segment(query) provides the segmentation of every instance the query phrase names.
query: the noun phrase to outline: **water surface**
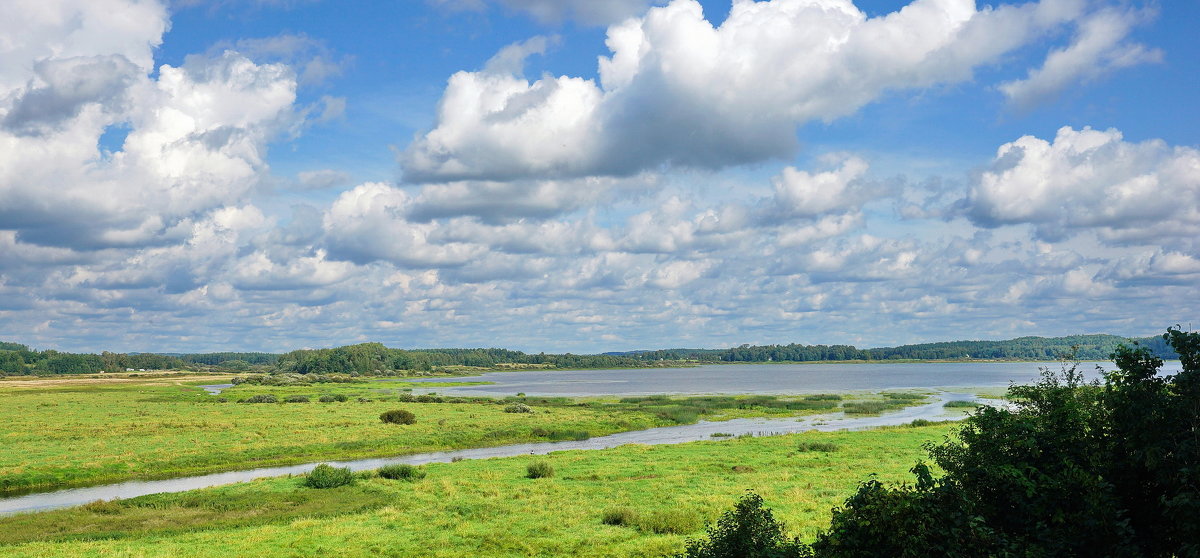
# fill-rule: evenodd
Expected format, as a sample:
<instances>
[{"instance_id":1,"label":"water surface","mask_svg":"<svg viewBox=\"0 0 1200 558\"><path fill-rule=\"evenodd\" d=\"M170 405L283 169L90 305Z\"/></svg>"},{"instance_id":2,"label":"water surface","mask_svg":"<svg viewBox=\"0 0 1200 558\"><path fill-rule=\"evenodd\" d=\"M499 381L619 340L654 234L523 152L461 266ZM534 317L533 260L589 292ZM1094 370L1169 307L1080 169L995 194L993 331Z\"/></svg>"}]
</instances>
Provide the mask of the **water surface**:
<instances>
[{"instance_id":1,"label":"water surface","mask_svg":"<svg viewBox=\"0 0 1200 558\"><path fill-rule=\"evenodd\" d=\"M490 385L439 387L438 383L463 381L464 377L419 379L414 381L430 384L430 389L440 394L470 396L509 396L520 392L532 396L614 396L664 394L794 394L866 390L873 391L910 388L933 389L980 387L1006 387L1011 383L1032 383L1040 377L1039 367L1060 370L1058 362L969 362L965 363L843 363L821 364L736 364L675 368L550 371L494 372L471 378L494 383ZM1084 363L1079 367L1089 379L1101 378L1096 365L1112 368L1112 363ZM1170 361L1163 368L1166 373L1180 371L1180 361Z\"/></svg>"}]
</instances>

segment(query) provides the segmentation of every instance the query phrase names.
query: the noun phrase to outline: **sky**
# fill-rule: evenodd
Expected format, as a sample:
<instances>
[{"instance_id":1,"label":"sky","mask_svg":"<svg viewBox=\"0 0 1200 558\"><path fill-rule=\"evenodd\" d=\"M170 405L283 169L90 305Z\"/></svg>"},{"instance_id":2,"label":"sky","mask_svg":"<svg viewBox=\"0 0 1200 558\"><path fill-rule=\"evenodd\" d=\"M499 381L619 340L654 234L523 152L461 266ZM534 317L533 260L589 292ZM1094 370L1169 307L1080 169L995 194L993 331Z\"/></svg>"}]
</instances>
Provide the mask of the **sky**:
<instances>
[{"instance_id":1,"label":"sky","mask_svg":"<svg viewBox=\"0 0 1200 558\"><path fill-rule=\"evenodd\" d=\"M0 339L66 351L282 351L374 341L397 348L500 347L529 351L572 352L786 343L882 346L931 341L1105 332L1140 337L1195 323L1200 311L1200 66L1200 2L1149 0L911 0L409 0L385 3L305 0L8 0L0 4Z\"/></svg>"}]
</instances>

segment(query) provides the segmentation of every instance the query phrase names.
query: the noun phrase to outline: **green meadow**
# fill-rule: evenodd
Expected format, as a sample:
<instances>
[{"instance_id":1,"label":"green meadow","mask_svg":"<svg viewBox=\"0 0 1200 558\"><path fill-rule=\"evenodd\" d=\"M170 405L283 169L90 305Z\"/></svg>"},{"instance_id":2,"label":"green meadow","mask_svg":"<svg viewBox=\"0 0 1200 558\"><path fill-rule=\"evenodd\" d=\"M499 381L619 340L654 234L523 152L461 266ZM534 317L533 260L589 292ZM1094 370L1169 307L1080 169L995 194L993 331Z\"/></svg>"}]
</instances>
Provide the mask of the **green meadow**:
<instances>
[{"instance_id":1,"label":"green meadow","mask_svg":"<svg viewBox=\"0 0 1200 558\"><path fill-rule=\"evenodd\" d=\"M56 556L616 556L665 556L680 552L688 536L695 536L750 488L762 496L792 533L809 539L829 522L829 510L843 501L868 474L883 480L901 480L924 453L922 443L942 439L953 428L945 423L921 427L896 427L862 432L810 433L755 438L745 437L663 446L630 445L608 450L559 452L547 456L507 458L424 465L419 480L392 480L361 473L352 485L323 489L306 488L301 477L275 478L197 491L95 503L78 508L0 518L0 554L13 557ZM549 463L553 476L527 479L527 466L534 461Z\"/></svg>"},{"instance_id":2,"label":"green meadow","mask_svg":"<svg viewBox=\"0 0 1200 558\"><path fill-rule=\"evenodd\" d=\"M196 385L215 382L184 377L115 383L100 379L85 381L0 382L0 495L139 479L167 478L213 472L318 461L387 456L535 441L588 438L618 432L708 419L809 414L833 410L844 404L852 412L876 412L920 402L922 396L857 395L843 403L840 396L782 398L767 396L669 398L655 397L580 400L535 398L473 399L412 395L410 382L333 383L299 386L238 385L214 397ZM379 420L381 412L402 408L416 415L412 425L385 424ZM241 403L236 401L270 395L280 403ZM528 406L530 412L505 412L514 402ZM307 402L282 403L296 398Z\"/></svg>"}]
</instances>

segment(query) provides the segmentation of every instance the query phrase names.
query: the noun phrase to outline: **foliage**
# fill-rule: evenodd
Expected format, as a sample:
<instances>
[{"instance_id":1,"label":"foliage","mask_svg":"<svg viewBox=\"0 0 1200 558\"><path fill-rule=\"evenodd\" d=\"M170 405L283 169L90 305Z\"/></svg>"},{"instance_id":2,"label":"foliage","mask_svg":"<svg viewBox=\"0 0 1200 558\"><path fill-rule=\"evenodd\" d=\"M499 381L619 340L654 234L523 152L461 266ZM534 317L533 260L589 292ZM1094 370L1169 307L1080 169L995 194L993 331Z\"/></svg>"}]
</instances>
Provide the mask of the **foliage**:
<instances>
[{"instance_id":1,"label":"foliage","mask_svg":"<svg viewBox=\"0 0 1200 558\"><path fill-rule=\"evenodd\" d=\"M310 402L310 398L305 395L291 395L284 398L283 401L286 403L306 403Z\"/></svg>"},{"instance_id":2,"label":"foliage","mask_svg":"<svg viewBox=\"0 0 1200 558\"><path fill-rule=\"evenodd\" d=\"M672 508L663 510L657 510L642 514L638 514L633 520L633 526L646 533L682 535L695 532L703 526L703 521L698 513L686 509Z\"/></svg>"},{"instance_id":3,"label":"foliage","mask_svg":"<svg viewBox=\"0 0 1200 558\"><path fill-rule=\"evenodd\" d=\"M354 476L349 468L342 468L334 467L323 463L318 465L306 476L303 484L310 488L325 489L348 485L354 483Z\"/></svg>"},{"instance_id":4,"label":"foliage","mask_svg":"<svg viewBox=\"0 0 1200 558\"><path fill-rule=\"evenodd\" d=\"M946 473L936 480L923 464L913 469L917 484L888 487L874 480L867 481L834 514L829 531L819 536L813 548L821 556L1021 555L1026 556L1189 556L1200 552L1200 458L1200 335L1172 328L1162 337L1181 357L1183 372L1169 376L1156 375L1163 362L1144 348L1119 346L1112 355L1118 369L1107 374L1104 384L1084 383L1077 365L1063 365L1061 372L1045 370L1039 384L1009 388L1009 397L1017 407L1013 410L984 407L965 421L956 438L928 448L931 458Z\"/></svg>"},{"instance_id":5,"label":"foliage","mask_svg":"<svg viewBox=\"0 0 1200 558\"><path fill-rule=\"evenodd\" d=\"M407 464L397 464L393 465L387 465L379 468L377 472L379 476L388 479L413 481L422 479L426 476L426 472L422 468Z\"/></svg>"},{"instance_id":6,"label":"foliage","mask_svg":"<svg viewBox=\"0 0 1200 558\"><path fill-rule=\"evenodd\" d=\"M243 399L239 400L239 403L277 403L279 400L274 394L259 394Z\"/></svg>"},{"instance_id":7,"label":"foliage","mask_svg":"<svg viewBox=\"0 0 1200 558\"><path fill-rule=\"evenodd\" d=\"M532 413L533 409L527 405L520 403L516 403L505 406L504 412L509 413Z\"/></svg>"},{"instance_id":8,"label":"foliage","mask_svg":"<svg viewBox=\"0 0 1200 558\"><path fill-rule=\"evenodd\" d=\"M526 477L530 479L548 478L553 477L555 472L553 466L549 463L545 461L535 461L528 464L526 468L527 473Z\"/></svg>"},{"instance_id":9,"label":"foliage","mask_svg":"<svg viewBox=\"0 0 1200 558\"><path fill-rule=\"evenodd\" d=\"M797 452L825 452L825 453L837 451L839 448L836 444L828 442L805 441L799 444L797 447Z\"/></svg>"},{"instance_id":10,"label":"foliage","mask_svg":"<svg viewBox=\"0 0 1200 558\"><path fill-rule=\"evenodd\" d=\"M382 422L390 424L395 424L410 425L416 423L416 417L411 411L405 410L390 410L382 413L379 417Z\"/></svg>"},{"instance_id":11,"label":"foliage","mask_svg":"<svg viewBox=\"0 0 1200 558\"><path fill-rule=\"evenodd\" d=\"M601 523L605 525L616 526L628 526L633 524L637 517L637 513L633 510L627 507L618 507L605 510L601 516Z\"/></svg>"},{"instance_id":12,"label":"foliage","mask_svg":"<svg viewBox=\"0 0 1200 558\"><path fill-rule=\"evenodd\" d=\"M770 509L763 507L763 498L749 491L735 506L733 510L725 512L715 525L708 527L707 538L688 540L686 551L679 556L689 558L778 558L811 556L809 549L795 538L789 538L784 533L783 525L775 519Z\"/></svg>"}]
</instances>

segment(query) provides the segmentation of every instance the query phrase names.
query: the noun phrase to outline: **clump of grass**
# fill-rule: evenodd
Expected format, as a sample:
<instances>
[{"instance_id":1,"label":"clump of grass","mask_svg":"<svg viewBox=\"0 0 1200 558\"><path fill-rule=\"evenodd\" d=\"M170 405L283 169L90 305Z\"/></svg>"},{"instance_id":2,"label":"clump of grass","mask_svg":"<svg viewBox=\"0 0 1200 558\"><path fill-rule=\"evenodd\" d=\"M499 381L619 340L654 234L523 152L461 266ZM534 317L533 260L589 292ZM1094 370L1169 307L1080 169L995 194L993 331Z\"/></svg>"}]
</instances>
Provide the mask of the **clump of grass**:
<instances>
[{"instance_id":1,"label":"clump of grass","mask_svg":"<svg viewBox=\"0 0 1200 558\"><path fill-rule=\"evenodd\" d=\"M715 432L711 434L710 433L710 437L717 438L724 438L731 437L735 436L731 433L721 432Z\"/></svg>"},{"instance_id":2,"label":"clump of grass","mask_svg":"<svg viewBox=\"0 0 1200 558\"><path fill-rule=\"evenodd\" d=\"M323 403L340 402L344 402L348 400L347 396L343 394L338 394L334 395L323 395L319 397L318 401Z\"/></svg>"},{"instance_id":3,"label":"clump of grass","mask_svg":"<svg viewBox=\"0 0 1200 558\"><path fill-rule=\"evenodd\" d=\"M398 464L394 465L389 465L381 467L377 470L377 474L381 477L393 480L399 480L414 481L422 479L426 476L426 472L422 468L407 464Z\"/></svg>"},{"instance_id":4,"label":"clump of grass","mask_svg":"<svg viewBox=\"0 0 1200 558\"><path fill-rule=\"evenodd\" d=\"M656 534L687 534L697 531L703 524L702 518L695 512L688 510L673 509L671 510L657 511L637 516L634 520L634 524L639 530Z\"/></svg>"},{"instance_id":5,"label":"clump of grass","mask_svg":"<svg viewBox=\"0 0 1200 558\"><path fill-rule=\"evenodd\" d=\"M545 461L536 461L528 464L526 469L527 471L526 477L530 479L549 478L554 476L554 469L552 465Z\"/></svg>"},{"instance_id":6,"label":"clump of grass","mask_svg":"<svg viewBox=\"0 0 1200 558\"><path fill-rule=\"evenodd\" d=\"M310 397L303 395L292 395L287 397L283 401L286 403L306 403L310 402Z\"/></svg>"},{"instance_id":7,"label":"clump of grass","mask_svg":"<svg viewBox=\"0 0 1200 558\"><path fill-rule=\"evenodd\" d=\"M260 394L239 400L239 403L276 403L279 401L277 397L271 394Z\"/></svg>"},{"instance_id":8,"label":"clump of grass","mask_svg":"<svg viewBox=\"0 0 1200 558\"><path fill-rule=\"evenodd\" d=\"M619 507L617 508L611 508L605 511L601 516L601 523L605 525L618 526L628 526L633 525L637 518L636 512L629 508L625 507Z\"/></svg>"},{"instance_id":9,"label":"clump of grass","mask_svg":"<svg viewBox=\"0 0 1200 558\"><path fill-rule=\"evenodd\" d=\"M119 513L124 509L118 500L113 500L97 500L84 505L80 508L89 512L102 515L114 515Z\"/></svg>"},{"instance_id":10,"label":"clump of grass","mask_svg":"<svg viewBox=\"0 0 1200 558\"><path fill-rule=\"evenodd\" d=\"M757 471L754 467L743 465L735 465L730 469L735 473L751 473Z\"/></svg>"},{"instance_id":11,"label":"clump of grass","mask_svg":"<svg viewBox=\"0 0 1200 558\"><path fill-rule=\"evenodd\" d=\"M913 427L919 427L928 426L934 424L934 422L926 419L915 419L906 425L908 426Z\"/></svg>"},{"instance_id":12,"label":"clump of grass","mask_svg":"<svg viewBox=\"0 0 1200 558\"><path fill-rule=\"evenodd\" d=\"M801 442L797 447L797 451L802 452L836 452L840 447L836 444L828 442L818 442L810 441L808 442Z\"/></svg>"},{"instance_id":13,"label":"clump of grass","mask_svg":"<svg viewBox=\"0 0 1200 558\"><path fill-rule=\"evenodd\" d=\"M408 425L415 424L416 420L415 416L411 411L403 410L390 410L380 414L380 420L385 423L392 424L399 424Z\"/></svg>"},{"instance_id":14,"label":"clump of grass","mask_svg":"<svg viewBox=\"0 0 1200 558\"><path fill-rule=\"evenodd\" d=\"M894 407L883 401L852 401L843 404L843 411L847 414L879 414Z\"/></svg>"},{"instance_id":15,"label":"clump of grass","mask_svg":"<svg viewBox=\"0 0 1200 558\"><path fill-rule=\"evenodd\" d=\"M976 402L972 401L960 400L955 400L951 401L947 401L942 407L949 408L977 408L980 404Z\"/></svg>"},{"instance_id":16,"label":"clump of grass","mask_svg":"<svg viewBox=\"0 0 1200 558\"><path fill-rule=\"evenodd\" d=\"M319 464L305 478L304 485L308 487L320 489L331 488L348 485L354 483L354 476L349 468L341 468L333 467L327 464Z\"/></svg>"},{"instance_id":17,"label":"clump of grass","mask_svg":"<svg viewBox=\"0 0 1200 558\"><path fill-rule=\"evenodd\" d=\"M533 409L527 405L520 403L516 403L508 405L504 408L504 412L509 413L532 413Z\"/></svg>"}]
</instances>

